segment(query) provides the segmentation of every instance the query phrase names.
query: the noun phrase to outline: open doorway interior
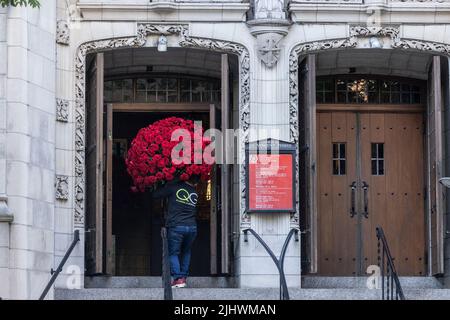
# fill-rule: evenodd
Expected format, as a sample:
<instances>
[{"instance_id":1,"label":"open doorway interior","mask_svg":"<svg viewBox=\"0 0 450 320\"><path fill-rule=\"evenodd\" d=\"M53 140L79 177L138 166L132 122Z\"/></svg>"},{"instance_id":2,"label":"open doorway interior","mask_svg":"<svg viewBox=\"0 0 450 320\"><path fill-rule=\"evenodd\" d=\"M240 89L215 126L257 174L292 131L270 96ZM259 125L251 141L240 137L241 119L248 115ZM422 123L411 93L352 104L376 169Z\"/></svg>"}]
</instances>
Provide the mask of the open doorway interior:
<instances>
[{"instance_id":1,"label":"open doorway interior","mask_svg":"<svg viewBox=\"0 0 450 320\"><path fill-rule=\"evenodd\" d=\"M212 128L221 130L233 128L239 123L239 80L238 60L236 56L202 50L175 48L166 53L158 52L155 48L119 49L87 56L86 98L86 231L85 254L86 276L161 276L161 247L160 232L162 224L161 202L152 200L150 193L132 193L130 177L126 171L124 159L129 145L140 129L158 120L171 116L175 116L202 121L204 129ZM234 219L231 214L239 204L235 197L238 184L234 183L234 170L240 168L229 165L215 165L210 181L200 186L198 191L201 198L198 209L198 221L199 231L192 254L190 275L195 276L232 275L232 255L234 251L232 233Z\"/></svg>"},{"instance_id":2,"label":"open doorway interior","mask_svg":"<svg viewBox=\"0 0 450 320\"><path fill-rule=\"evenodd\" d=\"M129 146L139 130L157 121L168 117L175 116L197 121L201 121L205 129L209 127L209 114L204 112L200 113L132 112L113 112L113 171L112 221L113 243L115 254L115 276L161 276L161 250L162 246L160 233L163 219L161 200L152 199L151 192L137 193L131 191L132 181L126 170L125 157ZM198 187L199 198L197 215L198 235L193 246L191 265L191 276L210 276L210 221L211 181L201 183Z\"/></svg>"}]
</instances>

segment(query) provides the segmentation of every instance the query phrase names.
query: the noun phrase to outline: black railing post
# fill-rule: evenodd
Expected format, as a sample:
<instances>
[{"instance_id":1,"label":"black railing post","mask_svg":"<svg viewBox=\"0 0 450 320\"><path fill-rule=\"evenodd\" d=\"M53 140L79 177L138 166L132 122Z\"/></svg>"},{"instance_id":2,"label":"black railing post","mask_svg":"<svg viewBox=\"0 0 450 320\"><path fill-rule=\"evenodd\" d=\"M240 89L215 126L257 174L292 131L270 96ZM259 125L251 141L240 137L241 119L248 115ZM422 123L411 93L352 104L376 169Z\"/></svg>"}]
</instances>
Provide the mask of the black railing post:
<instances>
[{"instance_id":1,"label":"black railing post","mask_svg":"<svg viewBox=\"0 0 450 320\"><path fill-rule=\"evenodd\" d=\"M376 233L378 241L378 258L381 275L382 299L391 300L405 300L405 296L404 296L400 281L395 267L394 260L391 255L385 234L381 227L376 227ZM393 294L395 289L395 295Z\"/></svg>"},{"instance_id":2,"label":"black railing post","mask_svg":"<svg viewBox=\"0 0 450 320\"><path fill-rule=\"evenodd\" d=\"M39 300L43 300L52 286L59 274L62 272L64 265L78 242L80 241L79 230L75 230L74 233L74 238L70 246L66 252L63 258L59 264L55 272L52 268L51 271L52 276L49 281L39 298Z\"/></svg>"},{"instance_id":3,"label":"black railing post","mask_svg":"<svg viewBox=\"0 0 450 320\"><path fill-rule=\"evenodd\" d=\"M270 256L275 264L279 272L280 278L280 300L288 300L290 299L286 280L284 272L284 260L288 245L291 238L294 233L299 232L295 229L291 229L283 245L279 260L278 260L273 252L259 235L252 229L248 227L248 229L243 230L244 234L244 238L247 239L247 233L250 232L261 244ZM249 240L243 240L246 242Z\"/></svg>"},{"instance_id":4,"label":"black railing post","mask_svg":"<svg viewBox=\"0 0 450 320\"><path fill-rule=\"evenodd\" d=\"M161 201L162 207L162 225L161 229L162 251L162 284L164 292L164 300L173 300L172 284L171 277L169 255L168 234L168 230L166 220L168 207L167 202L167 197Z\"/></svg>"},{"instance_id":5,"label":"black railing post","mask_svg":"<svg viewBox=\"0 0 450 320\"><path fill-rule=\"evenodd\" d=\"M162 247L162 279L164 291L164 300L173 300L173 296L171 284L171 277L170 270L169 253L168 244L167 231L166 227L162 227L161 229Z\"/></svg>"}]
</instances>

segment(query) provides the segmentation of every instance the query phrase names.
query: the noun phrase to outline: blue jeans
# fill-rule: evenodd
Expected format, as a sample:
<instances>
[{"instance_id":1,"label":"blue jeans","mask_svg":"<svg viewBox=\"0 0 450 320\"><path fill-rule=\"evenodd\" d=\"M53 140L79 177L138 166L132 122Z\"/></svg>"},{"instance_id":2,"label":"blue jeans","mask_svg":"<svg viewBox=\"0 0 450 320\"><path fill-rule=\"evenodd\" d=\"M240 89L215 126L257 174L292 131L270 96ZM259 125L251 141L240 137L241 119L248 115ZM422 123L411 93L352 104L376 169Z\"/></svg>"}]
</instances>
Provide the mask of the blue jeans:
<instances>
[{"instance_id":1,"label":"blue jeans","mask_svg":"<svg viewBox=\"0 0 450 320\"><path fill-rule=\"evenodd\" d=\"M170 265L171 275L173 279L177 279L182 277L186 278L188 276L191 254L191 249L193 242L196 237L197 233L197 226L177 226L173 227L168 227L168 244Z\"/></svg>"}]
</instances>

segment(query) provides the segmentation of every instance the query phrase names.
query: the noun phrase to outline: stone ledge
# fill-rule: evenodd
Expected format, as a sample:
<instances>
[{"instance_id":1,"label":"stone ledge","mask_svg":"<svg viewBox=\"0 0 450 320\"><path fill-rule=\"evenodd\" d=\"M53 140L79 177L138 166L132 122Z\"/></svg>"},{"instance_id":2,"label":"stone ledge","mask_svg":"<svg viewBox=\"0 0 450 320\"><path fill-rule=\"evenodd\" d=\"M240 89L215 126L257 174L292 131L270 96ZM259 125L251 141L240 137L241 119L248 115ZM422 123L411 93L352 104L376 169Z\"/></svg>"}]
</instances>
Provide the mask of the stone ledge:
<instances>
[{"instance_id":1,"label":"stone ledge","mask_svg":"<svg viewBox=\"0 0 450 320\"><path fill-rule=\"evenodd\" d=\"M164 21L204 21L211 22L211 14L214 14L215 22L226 21L235 21L240 22L245 21L246 12L250 9L249 3L238 3L234 2L228 3L211 2L213 3L201 2L153 2L146 4L101 4L93 2L91 3L81 3L77 5L83 17L83 21L102 20L129 21L160 21L162 16Z\"/></svg>"}]
</instances>

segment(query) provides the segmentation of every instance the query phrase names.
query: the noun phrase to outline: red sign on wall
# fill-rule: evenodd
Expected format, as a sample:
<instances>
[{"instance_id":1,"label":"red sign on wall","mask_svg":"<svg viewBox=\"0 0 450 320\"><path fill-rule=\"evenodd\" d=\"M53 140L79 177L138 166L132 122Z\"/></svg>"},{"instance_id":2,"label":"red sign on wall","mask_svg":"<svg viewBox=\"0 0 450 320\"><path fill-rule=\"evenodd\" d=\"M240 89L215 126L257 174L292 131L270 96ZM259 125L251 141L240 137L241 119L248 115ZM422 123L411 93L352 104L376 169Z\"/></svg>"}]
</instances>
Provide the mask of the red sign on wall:
<instances>
[{"instance_id":1,"label":"red sign on wall","mask_svg":"<svg viewBox=\"0 0 450 320\"><path fill-rule=\"evenodd\" d=\"M286 154L249 154L248 165L249 174L248 181L249 185L248 200L248 211L287 212L295 211L293 198L294 176L294 153L288 153Z\"/></svg>"}]
</instances>

